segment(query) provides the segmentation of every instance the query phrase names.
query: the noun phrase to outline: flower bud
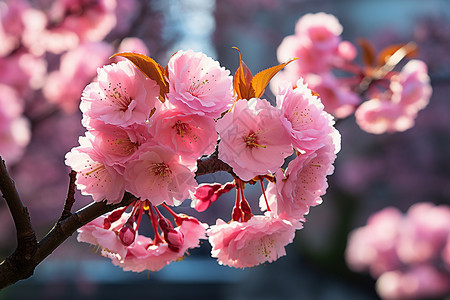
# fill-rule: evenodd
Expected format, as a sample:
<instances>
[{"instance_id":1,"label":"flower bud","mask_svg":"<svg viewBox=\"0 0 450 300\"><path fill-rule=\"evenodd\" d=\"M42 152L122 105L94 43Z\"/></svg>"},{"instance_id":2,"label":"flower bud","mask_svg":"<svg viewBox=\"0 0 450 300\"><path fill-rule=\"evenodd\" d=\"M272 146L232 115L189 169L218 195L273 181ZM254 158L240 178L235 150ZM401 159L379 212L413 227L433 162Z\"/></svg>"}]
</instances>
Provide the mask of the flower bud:
<instances>
[{"instance_id":1,"label":"flower bud","mask_svg":"<svg viewBox=\"0 0 450 300\"><path fill-rule=\"evenodd\" d=\"M212 202L216 201L219 196L216 192L218 190L222 187L222 185L217 183L215 184L201 184L196 190L194 196L197 201L195 201L195 209L199 212L205 211L210 205Z\"/></svg>"},{"instance_id":2,"label":"flower bud","mask_svg":"<svg viewBox=\"0 0 450 300\"><path fill-rule=\"evenodd\" d=\"M158 222L160 227L163 232L164 233L169 230L173 229L173 225L166 219L167 218L161 217Z\"/></svg>"},{"instance_id":3,"label":"flower bud","mask_svg":"<svg viewBox=\"0 0 450 300\"><path fill-rule=\"evenodd\" d=\"M178 252L184 243L184 237L183 233L178 231L174 229L167 230L169 231L164 232L164 237L169 246L170 249L175 252Z\"/></svg>"},{"instance_id":4,"label":"flower bud","mask_svg":"<svg viewBox=\"0 0 450 300\"><path fill-rule=\"evenodd\" d=\"M125 246L129 246L133 243L135 239L136 233L132 226L130 224L126 223L119 233L119 238L121 241Z\"/></svg>"}]
</instances>

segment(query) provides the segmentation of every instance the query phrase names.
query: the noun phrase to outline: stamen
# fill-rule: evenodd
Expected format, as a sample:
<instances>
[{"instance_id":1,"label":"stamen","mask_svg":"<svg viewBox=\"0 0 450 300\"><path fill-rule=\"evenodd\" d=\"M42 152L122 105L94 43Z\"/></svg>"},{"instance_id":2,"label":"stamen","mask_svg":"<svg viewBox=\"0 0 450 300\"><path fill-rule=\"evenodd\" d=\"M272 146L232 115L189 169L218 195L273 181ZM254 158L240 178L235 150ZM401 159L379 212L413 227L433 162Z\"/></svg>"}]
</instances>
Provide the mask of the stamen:
<instances>
[{"instance_id":1,"label":"stamen","mask_svg":"<svg viewBox=\"0 0 450 300\"><path fill-rule=\"evenodd\" d=\"M105 167L103 166L105 165L101 165L96 168L90 171L85 173L85 175L89 176L93 173L94 173L99 170Z\"/></svg>"},{"instance_id":2,"label":"stamen","mask_svg":"<svg viewBox=\"0 0 450 300\"><path fill-rule=\"evenodd\" d=\"M267 146L258 144L258 138L256 134L252 129L247 136L243 136L244 141L249 148L251 149L255 147L256 147L267 148L265 147Z\"/></svg>"},{"instance_id":3,"label":"stamen","mask_svg":"<svg viewBox=\"0 0 450 300\"><path fill-rule=\"evenodd\" d=\"M168 166L164 163L156 163L152 164L149 171L153 173L153 175L158 176L164 177L168 177L171 173L171 171Z\"/></svg>"},{"instance_id":4,"label":"stamen","mask_svg":"<svg viewBox=\"0 0 450 300\"><path fill-rule=\"evenodd\" d=\"M175 129L177 135L179 135L182 137L191 133L191 128L189 124L181 122L182 121L178 120L177 121L174 126L171 127Z\"/></svg>"}]
</instances>

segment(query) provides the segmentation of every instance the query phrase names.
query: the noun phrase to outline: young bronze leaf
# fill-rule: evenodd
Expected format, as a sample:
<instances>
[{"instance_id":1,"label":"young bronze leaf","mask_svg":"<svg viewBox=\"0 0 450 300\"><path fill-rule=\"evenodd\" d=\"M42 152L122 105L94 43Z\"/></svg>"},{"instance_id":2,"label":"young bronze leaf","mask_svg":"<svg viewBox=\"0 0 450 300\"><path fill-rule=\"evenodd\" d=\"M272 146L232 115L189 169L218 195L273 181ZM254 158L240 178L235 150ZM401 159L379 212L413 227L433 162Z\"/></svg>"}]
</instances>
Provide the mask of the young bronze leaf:
<instances>
[{"instance_id":1,"label":"young bronze leaf","mask_svg":"<svg viewBox=\"0 0 450 300\"><path fill-rule=\"evenodd\" d=\"M404 53L405 57L410 58L410 59L415 57L419 54L417 52L417 48L418 47L413 44L397 44L386 47L382 50L378 56L377 61L377 66L381 66L388 62L389 58L398 51L402 49L403 48L405 52Z\"/></svg>"},{"instance_id":2,"label":"young bronze leaf","mask_svg":"<svg viewBox=\"0 0 450 300\"><path fill-rule=\"evenodd\" d=\"M240 64L238 68L235 73L234 78L233 86L235 91L237 95L237 99L250 99L254 97L254 91L251 83L253 76L249 69L242 60L241 53L237 47L232 47L239 52Z\"/></svg>"},{"instance_id":3,"label":"young bronze leaf","mask_svg":"<svg viewBox=\"0 0 450 300\"><path fill-rule=\"evenodd\" d=\"M373 45L368 40L361 38L357 41L362 50L362 60L364 64L368 67L374 67L375 61L375 50Z\"/></svg>"},{"instance_id":4,"label":"young bronze leaf","mask_svg":"<svg viewBox=\"0 0 450 300\"><path fill-rule=\"evenodd\" d=\"M259 98L262 96L270 80L282 69L288 64L297 59L298 58L293 58L287 62L278 65L264 70L256 74L251 81L251 86L253 87L254 93L254 97Z\"/></svg>"},{"instance_id":5,"label":"young bronze leaf","mask_svg":"<svg viewBox=\"0 0 450 300\"><path fill-rule=\"evenodd\" d=\"M164 68L151 58L145 55L136 53L123 52L121 53L114 54L111 58L116 56L120 56L129 59L138 69L144 73L147 77L156 81L160 88L160 94L159 98L161 102L165 102L165 94L169 92L169 87L168 82L165 76L165 72Z\"/></svg>"}]
</instances>

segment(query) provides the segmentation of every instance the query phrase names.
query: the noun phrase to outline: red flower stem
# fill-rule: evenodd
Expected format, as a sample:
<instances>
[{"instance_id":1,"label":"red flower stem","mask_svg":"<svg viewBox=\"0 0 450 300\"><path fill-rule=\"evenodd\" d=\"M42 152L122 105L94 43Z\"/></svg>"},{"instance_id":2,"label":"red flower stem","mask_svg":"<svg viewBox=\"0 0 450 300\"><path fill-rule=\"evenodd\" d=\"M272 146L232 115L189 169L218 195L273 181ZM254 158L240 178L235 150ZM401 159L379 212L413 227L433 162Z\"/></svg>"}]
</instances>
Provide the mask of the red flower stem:
<instances>
[{"instance_id":1,"label":"red flower stem","mask_svg":"<svg viewBox=\"0 0 450 300\"><path fill-rule=\"evenodd\" d=\"M161 206L162 206L176 219L178 218L178 214L177 214L168 206L164 203L162 203Z\"/></svg>"},{"instance_id":2,"label":"red flower stem","mask_svg":"<svg viewBox=\"0 0 450 300\"><path fill-rule=\"evenodd\" d=\"M168 206L164 203L160 204L172 215L174 219L177 226L180 226L182 224L182 220L184 220Z\"/></svg>"},{"instance_id":3,"label":"red flower stem","mask_svg":"<svg viewBox=\"0 0 450 300\"><path fill-rule=\"evenodd\" d=\"M153 207L158 215L159 220L160 219L164 219L165 218L161 213L156 206L153 206Z\"/></svg>"},{"instance_id":4,"label":"red flower stem","mask_svg":"<svg viewBox=\"0 0 450 300\"><path fill-rule=\"evenodd\" d=\"M242 217L242 213L240 209L240 183L239 185L240 179L236 179L236 200L234 208L233 206L232 216L232 220L235 221L240 221L241 217Z\"/></svg>"},{"instance_id":5,"label":"red flower stem","mask_svg":"<svg viewBox=\"0 0 450 300\"><path fill-rule=\"evenodd\" d=\"M262 192L264 196L265 201L266 203L267 211L271 211L271 210L269 206L265 191L264 184L263 185L263 181L261 178L259 179L261 186Z\"/></svg>"},{"instance_id":6,"label":"red flower stem","mask_svg":"<svg viewBox=\"0 0 450 300\"><path fill-rule=\"evenodd\" d=\"M134 216L135 215L137 210L140 206L138 203L138 202L142 203L142 201L136 201L135 203L134 201L134 206L132 212L131 211L131 216Z\"/></svg>"},{"instance_id":7,"label":"red flower stem","mask_svg":"<svg viewBox=\"0 0 450 300\"><path fill-rule=\"evenodd\" d=\"M156 216L154 213L152 208L155 208L156 211L159 211L152 205L151 205L149 210L151 215L151 221L153 229L155 233L155 237L154 240L153 245L157 245L163 241L159 234L158 229L158 221Z\"/></svg>"},{"instance_id":8,"label":"red flower stem","mask_svg":"<svg viewBox=\"0 0 450 300\"><path fill-rule=\"evenodd\" d=\"M140 223L142 219L143 214L144 202L140 201L139 209L138 213L139 213L138 219L136 223L137 224L136 227L136 231L138 230Z\"/></svg>"}]
</instances>

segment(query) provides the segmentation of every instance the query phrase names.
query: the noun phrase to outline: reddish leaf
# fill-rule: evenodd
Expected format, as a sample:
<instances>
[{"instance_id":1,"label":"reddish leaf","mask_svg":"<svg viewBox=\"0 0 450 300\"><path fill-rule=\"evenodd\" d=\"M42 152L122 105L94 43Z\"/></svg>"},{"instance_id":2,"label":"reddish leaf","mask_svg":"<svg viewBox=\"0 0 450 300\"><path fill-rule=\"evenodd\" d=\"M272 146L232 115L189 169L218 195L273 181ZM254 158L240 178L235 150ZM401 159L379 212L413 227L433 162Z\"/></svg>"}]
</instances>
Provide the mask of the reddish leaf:
<instances>
[{"instance_id":1,"label":"reddish leaf","mask_svg":"<svg viewBox=\"0 0 450 300\"><path fill-rule=\"evenodd\" d=\"M169 85L167 80L165 76L165 69L154 60L146 55L135 53L124 52L115 54L110 57L120 56L128 59L140 70L144 73L147 77L156 81L160 88L160 94L159 98L161 102L165 102L165 95L169 90Z\"/></svg>"},{"instance_id":2,"label":"reddish leaf","mask_svg":"<svg viewBox=\"0 0 450 300\"><path fill-rule=\"evenodd\" d=\"M373 67L375 63L375 50L373 45L368 40L361 38L357 41L362 50L362 60L364 64L368 67Z\"/></svg>"},{"instance_id":3,"label":"reddish leaf","mask_svg":"<svg viewBox=\"0 0 450 300\"><path fill-rule=\"evenodd\" d=\"M389 46L383 49L380 53L377 58L377 66L381 66L387 63L391 56L395 54L398 51L404 51L403 53L399 53L401 54L405 57L409 58L413 58L417 56L418 55L417 46L414 44L410 43L408 44L397 44Z\"/></svg>"},{"instance_id":4,"label":"reddish leaf","mask_svg":"<svg viewBox=\"0 0 450 300\"><path fill-rule=\"evenodd\" d=\"M251 81L251 85L254 91L254 97L259 98L262 96L270 80L282 69L288 64L295 60L297 60L297 58L293 58L287 62L278 65L264 70L256 74Z\"/></svg>"},{"instance_id":5,"label":"reddish leaf","mask_svg":"<svg viewBox=\"0 0 450 300\"><path fill-rule=\"evenodd\" d=\"M232 47L239 52L240 64L239 68L235 71L233 86L235 91L237 95L237 99L250 99L254 97L255 93L251 83L253 76L249 69L242 60L241 53L237 47Z\"/></svg>"}]
</instances>

